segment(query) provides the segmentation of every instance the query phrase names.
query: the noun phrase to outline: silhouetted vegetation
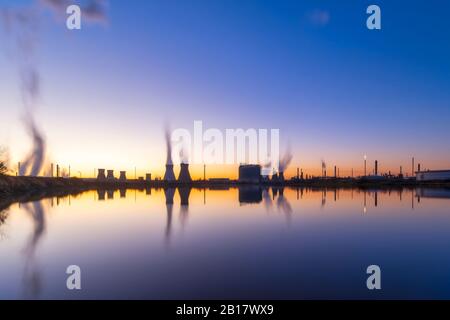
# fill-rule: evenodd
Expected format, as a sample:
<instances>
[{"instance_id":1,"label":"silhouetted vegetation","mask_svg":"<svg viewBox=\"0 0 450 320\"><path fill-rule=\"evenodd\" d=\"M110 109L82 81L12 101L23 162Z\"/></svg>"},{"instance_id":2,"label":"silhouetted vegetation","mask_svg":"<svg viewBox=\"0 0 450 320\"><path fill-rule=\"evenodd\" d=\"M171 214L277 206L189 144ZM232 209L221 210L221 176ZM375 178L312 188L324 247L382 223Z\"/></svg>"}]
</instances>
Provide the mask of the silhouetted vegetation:
<instances>
[{"instance_id":1,"label":"silhouetted vegetation","mask_svg":"<svg viewBox=\"0 0 450 320\"><path fill-rule=\"evenodd\" d=\"M0 148L0 175L2 175L6 173L8 171L6 163L6 151L2 148Z\"/></svg>"}]
</instances>

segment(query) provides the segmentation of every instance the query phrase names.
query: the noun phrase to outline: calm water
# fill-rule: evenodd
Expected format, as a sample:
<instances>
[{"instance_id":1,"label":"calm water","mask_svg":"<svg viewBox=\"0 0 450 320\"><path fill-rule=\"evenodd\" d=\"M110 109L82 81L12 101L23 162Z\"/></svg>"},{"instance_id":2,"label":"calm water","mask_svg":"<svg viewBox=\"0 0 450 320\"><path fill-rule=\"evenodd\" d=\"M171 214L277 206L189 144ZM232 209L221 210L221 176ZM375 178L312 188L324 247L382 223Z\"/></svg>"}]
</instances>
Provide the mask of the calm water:
<instances>
[{"instance_id":1,"label":"calm water","mask_svg":"<svg viewBox=\"0 0 450 320\"><path fill-rule=\"evenodd\" d=\"M450 298L450 190L336 190L261 190L253 188L221 190L133 190L110 192L87 192L75 197L55 198L13 205L0 214L0 298L59 298L70 299L89 298L202 299L225 298L272 298L276 299L325 298ZM82 291L66 290L66 267L74 264L81 267ZM380 291L369 291L366 287L366 267L373 264L380 265L382 274Z\"/></svg>"}]
</instances>

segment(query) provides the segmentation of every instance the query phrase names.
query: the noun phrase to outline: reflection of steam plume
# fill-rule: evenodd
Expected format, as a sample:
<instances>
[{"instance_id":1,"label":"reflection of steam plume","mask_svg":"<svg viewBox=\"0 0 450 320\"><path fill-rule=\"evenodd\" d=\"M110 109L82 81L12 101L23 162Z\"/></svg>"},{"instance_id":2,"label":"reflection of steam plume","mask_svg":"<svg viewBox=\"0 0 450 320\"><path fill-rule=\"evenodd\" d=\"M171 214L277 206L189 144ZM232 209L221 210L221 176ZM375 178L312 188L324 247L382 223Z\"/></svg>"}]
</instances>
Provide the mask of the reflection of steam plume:
<instances>
[{"instance_id":1,"label":"reflection of steam plume","mask_svg":"<svg viewBox=\"0 0 450 320\"><path fill-rule=\"evenodd\" d=\"M38 296L41 290L42 282L40 272L36 264L35 257L36 248L44 233L46 224L45 219L45 215L44 210L40 202L33 202L31 206L27 204L23 205L25 209L32 218L34 223L34 228L33 233L25 249L26 260L25 262L24 279L26 294L34 297Z\"/></svg>"},{"instance_id":2,"label":"reflection of steam plume","mask_svg":"<svg viewBox=\"0 0 450 320\"><path fill-rule=\"evenodd\" d=\"M269 193L269 189L267 188L266 188L262 190L262 194L264 205L266 209L266 211L269 211L271 209L272 205L272 200Z\"/></svg>"},{"instance_id":3,"label":"reflection of steam plume","mask_svg":"<svg viewBox=\"0 0 450 320\"><path fill-rule=\"evenodd\" d=\"M281 188L279 191L279 195L277 199L277 206L278 210L279 210L285 214L288 221L289 222L290 222L292 214L292 208L290 204L287 199L287 198L284 197L284 188Z\"/></svg>"},{"instance_id":4,"label":"reflection of steam plume","mask_svg":"<svg viewBox=\"0 0 450 320\"><path fill-rule=\"evenodd\" d=\"M0 240L6 238L6 233L4 233L4 231L2 227L5 223L8 217L8 210L5 209L5 210L0 209Z\"/></svg>"}]
</instances>

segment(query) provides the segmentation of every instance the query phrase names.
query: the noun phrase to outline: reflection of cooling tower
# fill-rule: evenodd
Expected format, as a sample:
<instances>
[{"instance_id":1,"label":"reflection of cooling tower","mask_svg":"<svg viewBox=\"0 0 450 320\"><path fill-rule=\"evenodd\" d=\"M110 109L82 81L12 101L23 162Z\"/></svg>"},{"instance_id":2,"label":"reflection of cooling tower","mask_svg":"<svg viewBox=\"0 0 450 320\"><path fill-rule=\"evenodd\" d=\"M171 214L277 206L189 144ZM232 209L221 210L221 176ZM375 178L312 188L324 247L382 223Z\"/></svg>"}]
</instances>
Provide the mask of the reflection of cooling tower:
<instances>
[{"instance_id":1,"label":"reflection of cooling tower","mask_svg":"<svg viewBox=\"0 0 450 320\"><path fill-rule=\"evenodd\" d=\"M128 190L124 189L120 189L120 198L126 198L126 191Z\"/></svg>"},{"instance_id":2,"label":"reflection of cooling tower","mask_svg":"<svg viewBox=\"0 0 450 320\"><path fill-rule=\"evenodd\" d=\"M120 175L119 179L125 181L123 180L127 180L126 175L126 171L120 171Z\"/></svg>"},{"instance_id":3,"label":"reflection of cooling tower","mask_svg":"<svg viewBox=\"0 0 450 320\"><path fill-rule=\"evenodd\" d=\"M175 176L173 168L173 164L166 164L166 171L164 176L164 180L167 181L175 181Z\"/></svg>"},{"instance_id":4,"label":"reflection of cooling tower","mask_svg":"<svg viewBox=\"0 0 450 320\"><path fill-rule=\"evenodd\" d=\"M181 188L178 188L178 190L180 197L181 206L188 206L189 204L189 198L191 190L191 188L185 187Z\"/></svg>"},{"instance_id":5,"label":"reflection of cooling tower","mask_svg":"<svg viewBox=\"0 0 450 320\"><path fill-rule=\"evenodd\" d=\"M107 170L107 179L115 179L114 174L114 170Z\"/></svg>"},{"instance_id":6,"label":"reflection of cooling tower","mask_svg":"<svg viewBox=\"0 0 450 320\"><path fill-rule=\"evenodd\" d=\"M106 179L105 173L105 169L98 169L98 175L97 179L102 180ZM56 175L59 176L59 173Z\"/></svg>"},{"instance_id":7,"label":"reflection of cooling tower","mask_svg":"<svg viewBox=\"0 0 450 320\"><path fill-rule=\"evenodd\" d=\"M114 190L107 190L107 196L108 200L113 200L114 198Z\"/></svg>"},{"instance_id":8,"label":"reflection of cooling tower","mask_svg":"<svg viewBox=\"0 0 450 320\"><path fill-rule=\"evenodd\" d=\"M98 200L101 201L105 200L106 191L102 189L98 189L97 191L98 195Z\"/></svg>"},{"instance_id":9,"label":"reflection of cooling tower","mask_svg":"<svg viewBox=\"0 0 450 320\"><path fill-rule=\"evenodd\" d=\"M168 189L164 189L164 192L166 200L166 204L173 204L174 202L173 197L174 199L175 189L176 188L166 188Z\"/></svg>"},{"instance_id":10,"label":"reflection of cooling tower","mask_svg":"<svg viewBox=\"0 0 450 320\"><path fill-rule=\"evenodd\" d=\"M178 178L178 182L187 183L191 182L192 180L189 171L189 165L185 163L181 163L180 168L180 173Z\"/></svg>"}]
</instances>

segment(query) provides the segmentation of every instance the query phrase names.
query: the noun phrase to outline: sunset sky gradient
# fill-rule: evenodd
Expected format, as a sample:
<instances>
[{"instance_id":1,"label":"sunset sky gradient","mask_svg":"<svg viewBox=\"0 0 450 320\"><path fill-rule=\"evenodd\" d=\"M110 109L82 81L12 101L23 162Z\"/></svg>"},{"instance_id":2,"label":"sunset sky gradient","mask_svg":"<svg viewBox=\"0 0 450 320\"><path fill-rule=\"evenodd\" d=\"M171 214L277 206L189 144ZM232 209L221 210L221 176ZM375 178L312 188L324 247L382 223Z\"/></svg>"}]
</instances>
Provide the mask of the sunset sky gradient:
<instances>
[{"instance_id":1,"label":"sunset sky gradient","mask_svg":"<svg viewBox=\"0 0 450 320\"><path fill-rule=\"evenodd\" d=\"M95 167L128 170L132 177L136 166L139 176L151 171L155 177L163 175L165 159L164 125L168 121L172 128L192 129L194 120L202 120L205 128L280 128L283 149L290 143L295 155L289 173L294 175L297 165L311 174L319 174L321 158L331 167L337 165L343 175L363 173L363 155L367 153L370 169L375 159L379 159L381 171L398 172L401 165L411 173L411 156L428 169L450 169L450 25L448 21L450 1L375 1L382 9L382 31L370 31L366 27L368 1L260 1L256 0L128 1L109 0L107 25L85 23L80 31L67 31L64 20L43 9L36 54L42 82L42 94L36 114L47 139L49 162L72 167L72 175L92 175ZM20 119L23 114L20 96L17 66L3 51L0 58L0 144L9 147L11 168L23 158L31 146ZM208 176L236 176L236 168L228 166L224 169L216 166L209 169ZM0 7L28 5L34 1L0 0ZM201 166L193 166L194 177L200 177L203 171ZM0 30L0 48L7 35Z\"/></svg>"}]
</instances>

